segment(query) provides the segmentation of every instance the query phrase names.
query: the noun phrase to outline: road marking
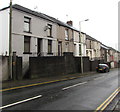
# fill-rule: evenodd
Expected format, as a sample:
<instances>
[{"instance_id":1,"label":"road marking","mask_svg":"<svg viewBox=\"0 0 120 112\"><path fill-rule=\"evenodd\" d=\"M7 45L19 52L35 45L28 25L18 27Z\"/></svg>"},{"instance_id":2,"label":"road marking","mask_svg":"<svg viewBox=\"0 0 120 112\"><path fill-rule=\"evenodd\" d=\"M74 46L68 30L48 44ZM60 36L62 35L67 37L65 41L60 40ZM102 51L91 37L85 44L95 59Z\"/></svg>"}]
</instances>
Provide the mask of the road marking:
<instances>
[{"instance_id":1,"label":"road marking","mask_svg":"<svg viewBox=\"0 0 120 112\"><path fill-rule=\"evenodd\" d=\"M32 84L21 86L9 88L5 89L1 89L0 92L2 92L12 90L23 88L35 86L40 85L52 83L66 80L78 78L83 76L76 76L78 77L73 77L64 79L56 80L45 82L38 83Z\"/></svg>"},{"instance_id":2,"label":"road marking","mask_svg":"<svg viewBox=\"0 0 120 112\"><path fill-rule=\"evenodd\" d=\"M10 104L0 107L0 109L2 109L13 106L26 102L28 102L28 101L36 99L42 97L42 95L40 95L30 98L20 101Z\"/></svg>"},{"instance_id":3,"label":"road marking","mask_svg":"<svg viewBox=\"0 0 120 112\"><path fill-rule=\"evenodd\" d=\"M52 80L54 81L42 82L43 83L38 83L27 85L21 86L10 88L0 90L0 92L11 90L18 89L22 88L35 86L39 85L48 84L50 83L62 81L63 80Z\"/></svg>"},{"instance_id":4,"label":"road marking","mask_svg":"<svg viewBox=\"0 0 120 112\"><path fill-rule=\"evenodd\" d=\"M71 77L68 79L74 79L78 77L76 77Z\"/></svg>"},{"instance_id":5,"label":"road marking","mask_svg":"<svg viewBox=\"0 0 120 112\"><path fill-rule=\"evenodd\" d=\"M95 111L96 112L100 110L102 110L99 112L102 112L110 103L117 95L120 91L120 87L118 88L105 100Z\"/></svg>"},{"instance_id":6,"label":"road marking","mask_svg":"<svg viewBox=\"0 0 120 112\"><path fill-rule=\"evenodd\" d=\"M113 99L117 96L119 92L117 91L115 95L114 93L114 95L106 104L101 110L102 111L110 104Z\"/></svg>"},{"instance_id":7,"label":"road marking","mask_svg":"<svg viewBox=\"0 0 120 112\"><path fill-rule=\"evenodd\" d=\"M69 86L61 89L64 90L74 87L88 83L86 82L81 82L83 83L79 83L71 86Z\"/></svg>"},{"instance_id":8,"label":"road marking","mask_svg":"<svg viewBox=\"0 0 120 112\"><path fill-rule=\"evenodd\" d=\"M52 83L66 80L78 78L83 77L85 76L75 76L77 77L73 77L64 79L56 80L45 82L38 83L26 85L22 86L14 87L10 88L2 89L0 91L1 92L12 90L24 88L29 87L40 85ZM90 75L85 75L88 76Z\"/></svg>"},{"instance_id":9,"label":"road marking","mask_svg":"<svg viewBox=\"0 0 120 112\"><path fill-rule=\"evenodd\" d=\"M94 78L94 80L98 80L106 76L101 76L103 77Z\"/></svg>"}]
</instances>

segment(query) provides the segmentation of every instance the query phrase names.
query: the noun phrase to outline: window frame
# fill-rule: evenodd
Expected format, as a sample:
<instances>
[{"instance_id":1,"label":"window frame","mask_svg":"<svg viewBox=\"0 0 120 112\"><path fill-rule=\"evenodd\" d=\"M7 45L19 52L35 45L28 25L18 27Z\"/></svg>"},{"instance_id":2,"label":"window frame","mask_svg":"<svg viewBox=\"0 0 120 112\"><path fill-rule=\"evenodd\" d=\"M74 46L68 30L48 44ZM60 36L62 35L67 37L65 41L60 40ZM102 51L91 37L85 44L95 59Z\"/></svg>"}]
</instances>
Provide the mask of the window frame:
<instances>
[{"instance_id":1,"label":"window frame","mask_svg":"<svg viewBox=\"0 0 120 112\"><path fill-rule=\"evenodd\" d=\"M30 43L31 43L31 37L30 36L26 36L26 35L24 36L24 51L23 54L33 54L30 52ZM27 47L29 48L26 50ZM28 46L26 47L26 46Z\"/></svg>"},{"instance_id":2,"label":"window frame","mask_svg":"<svg viewBox=\"0 0 120 112\"><path fill-rule=\"evenodd\" d=\"M65 40L68 41L69 39L69 30L67 29L65 29Z\"/></svg>"},{"instance_id":3,"label":"window frame","mask_svg":"<svg viewBox=\"0 0 120 112\"><path fill-rule=\"evenodd\" d=\"M47 24L48 29L47 30L47 37L52 37L52 25L51 24Z\"/></svg>"},{"instance_id":4,"label":"window frame","mask_svg":"<svg viewBox=\"0 0 120 112\"><path fill-rule=\"evenodd\" d=\"M29 17L24 16L24 32L31 33L31 18ZM25 28L25 24L28 24L28 28L30 29L26 30ZM28 21L27 22L27 20L28 20Z\"/></svg>"}]
</instances>

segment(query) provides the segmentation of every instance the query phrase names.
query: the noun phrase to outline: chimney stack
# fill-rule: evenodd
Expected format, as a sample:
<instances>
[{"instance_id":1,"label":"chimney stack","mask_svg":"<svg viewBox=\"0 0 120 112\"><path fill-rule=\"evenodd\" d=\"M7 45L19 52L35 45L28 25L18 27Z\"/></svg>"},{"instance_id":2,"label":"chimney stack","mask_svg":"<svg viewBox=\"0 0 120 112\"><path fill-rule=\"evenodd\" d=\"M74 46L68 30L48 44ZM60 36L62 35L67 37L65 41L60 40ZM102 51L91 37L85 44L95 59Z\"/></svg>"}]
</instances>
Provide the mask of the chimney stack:
<instances>
[{"instance_id":1,"label":"chimney stack","mask_svg":"<svg viewBox=\"0 0 120 112\"><path fill-rule=\"evenodd\" d=\"M71 21L67 21L67 23L68 25L73 26L73 22L70 20Z\"/></svg>"}]
</instances>

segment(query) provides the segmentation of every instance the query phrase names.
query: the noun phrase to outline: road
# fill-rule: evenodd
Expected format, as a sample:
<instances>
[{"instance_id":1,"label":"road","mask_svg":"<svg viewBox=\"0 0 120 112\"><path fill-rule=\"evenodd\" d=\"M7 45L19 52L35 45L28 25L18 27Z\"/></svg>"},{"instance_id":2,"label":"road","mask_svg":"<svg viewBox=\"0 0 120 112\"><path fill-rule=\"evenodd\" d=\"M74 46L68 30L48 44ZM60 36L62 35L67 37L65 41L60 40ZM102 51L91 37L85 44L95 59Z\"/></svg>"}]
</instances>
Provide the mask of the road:
<instances>
[{"instance_id":1,"label":"road","mask_svg":"<svg viewBox=\"0 0 120 112\"><path fill-rule=\"evenodd\" d=\"M75 79L67 80L59 82L42 85L31 87L23 88L12 90L2 92L2 99L3 97L2 107L0 107L0 109L7 110L95 110L112 94L118 87L118 78L119 73L118 69L114 69L116 70L112 70L108 73L97 73L93 75Z\"/></svg>"}]
</instances>

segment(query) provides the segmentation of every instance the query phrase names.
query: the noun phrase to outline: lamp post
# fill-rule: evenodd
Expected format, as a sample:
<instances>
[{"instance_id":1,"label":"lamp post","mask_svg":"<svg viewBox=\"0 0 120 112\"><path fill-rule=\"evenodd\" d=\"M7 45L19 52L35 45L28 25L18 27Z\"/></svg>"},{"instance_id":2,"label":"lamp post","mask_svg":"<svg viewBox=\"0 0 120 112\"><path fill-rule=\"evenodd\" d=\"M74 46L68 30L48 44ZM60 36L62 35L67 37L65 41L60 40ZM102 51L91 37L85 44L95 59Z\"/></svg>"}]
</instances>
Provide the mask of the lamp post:
<instances>
[{"instance_id":1,"label":"lamp post","mask_svg":"<svg viewBox=\"0 0 120 112\"><path fill-rule=\"evenodd\" d=\"M81 72L83 75L83 64L82 51L82 41L81 43L81 52L80 50L81 54L80 52L81 56L81 64L80 62L81 66ZM89 21L89 19L85 19L87 20L79 21L79 25L80 37L80 41L81 39L81 22L88 21Z\"/></svg>"},{"instance_id":2,"label":"lamp post","mask_svg":"<svg viewBox=\"0 0 120 112\"><path fill-rule=\"evenodd\" d=\"M9 67L8 71L10 72L8 72L10 75L11 80L12 78L12 0L10 0L10 7L9 20Z\"/></svg>"}]
</instances>

